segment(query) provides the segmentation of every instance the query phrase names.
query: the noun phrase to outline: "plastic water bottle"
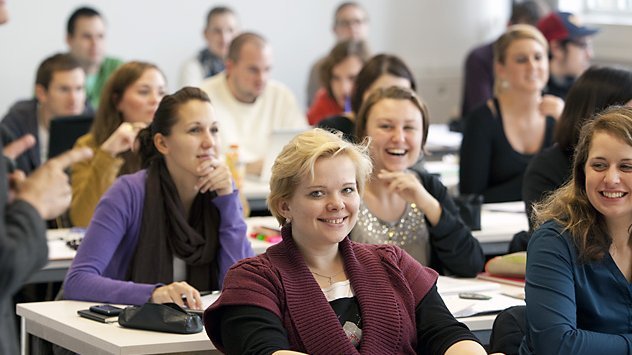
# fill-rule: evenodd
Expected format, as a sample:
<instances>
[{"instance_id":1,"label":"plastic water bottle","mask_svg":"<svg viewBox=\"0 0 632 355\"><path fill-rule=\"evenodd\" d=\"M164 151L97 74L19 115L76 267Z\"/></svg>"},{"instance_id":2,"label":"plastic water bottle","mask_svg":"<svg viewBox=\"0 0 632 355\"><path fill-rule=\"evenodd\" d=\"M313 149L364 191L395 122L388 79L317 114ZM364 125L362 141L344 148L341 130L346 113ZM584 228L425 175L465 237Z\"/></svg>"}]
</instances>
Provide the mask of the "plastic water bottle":
<instances>
[{"instance_id":1,"label":"plastic water bottle","mask_svg":"<svg viewBox=\"0 0 632 355\"><path fill-rule=\"evenodd\" d=\"M226 154L226 162L232 175L235 182L237 188L241 189L243 184L244 172L244 166L239 157L239 144L231 144L227 153Z\"/></svg>"}]
</instances>

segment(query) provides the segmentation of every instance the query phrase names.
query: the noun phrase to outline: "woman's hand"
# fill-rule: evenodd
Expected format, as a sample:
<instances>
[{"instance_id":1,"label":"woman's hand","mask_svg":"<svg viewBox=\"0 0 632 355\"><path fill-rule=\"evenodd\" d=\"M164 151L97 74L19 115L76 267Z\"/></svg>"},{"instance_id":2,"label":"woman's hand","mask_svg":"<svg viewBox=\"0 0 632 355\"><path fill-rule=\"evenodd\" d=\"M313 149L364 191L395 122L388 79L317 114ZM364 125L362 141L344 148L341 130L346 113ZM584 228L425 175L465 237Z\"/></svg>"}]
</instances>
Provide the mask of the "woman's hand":
<instances>
[{"instance_id":1,"label":"woman's hand","mask_svg":"<svg viewBox=\"0 0 632 355\"><path fill-rule=\"evenodd\" d=\"M551 116L557 121L560 117L564 107L564 101L560 98L556 96L547 94L548 95L543 95L539 105L539 110L542 115L547 116Z\"/></svg>"},{"instance_id":2,"label":"woman's hand","mask_svg":"<svg viewBox=\"0 0 632 355\"><path fill-rule=\"evenodd\" d=\"M200 193L204 193L208 191L215 191L218 196L227 195L233 193L232 176L228 167L225 163L217 159L213 158L213 159L203 161L198 167L197 170L199 178L195 187L199 190Z\"/></svg>"},{"instance_id":3,"label":"woman's hand","mask_svg":"<svg viewBox=\"0 0 632 355\"><path fill-rule=\"evenodd\" d=\"M431 225L436 225L440 219L442 208L438 201L428 192L417 177L413 173L406 171L400 171L392 172L382 169L376 177L388 184L389 191L397 194L407 202L416 204L422 211Z\"/></svg>"},{"instance_id":4,"label":"woman's hand","mask_svg":"<svg viewBox=\"0 0 632 355\"><path fill-rule=\"evenodd\" d=\"M102 150L114 156L126 151L131 150L139 131L147 126L147 124L143 122L130 123L128 122L123 122L101 146Z\"/></svg>"},{"instance_id":5,"label":"woman's hand","mask_svg":"<svg viewBox=\"0 0 632 355\"><path fill-rule=\"evenodd\" d=\"M202 303L199 291L194 288L187 283L183 281L181 282L174 282L170 284L156 288L153 292L150 301L154 303L175 303L181 307L187 307L191 309L202 310Z\"/></svg>"},{"instance_id":6,"label":"woman's hand","mask_svg":"<svg viewBox=\"0 0 632 355\"><path fill-rule=\"evenodd\" d=\"M433 198L424 187L416 176L410 172L404 171L391 172L383 169L377 174L377 178L388 184L389 191L397 194L409 203L422 204L423 201L429 198Z\"/></svg>"}]
</instances>

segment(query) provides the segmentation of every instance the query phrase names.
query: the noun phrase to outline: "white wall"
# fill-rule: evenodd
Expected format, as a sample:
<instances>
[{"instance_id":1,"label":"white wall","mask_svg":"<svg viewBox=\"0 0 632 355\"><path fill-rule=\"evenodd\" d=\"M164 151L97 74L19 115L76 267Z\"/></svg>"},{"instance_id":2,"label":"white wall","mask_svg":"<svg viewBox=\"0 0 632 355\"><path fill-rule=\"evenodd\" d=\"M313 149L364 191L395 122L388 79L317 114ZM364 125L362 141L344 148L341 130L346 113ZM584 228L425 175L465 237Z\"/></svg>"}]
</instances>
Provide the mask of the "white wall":
<instances>
[{"instance_id":1,"label":"white wall","mask_svg":"<svg viewBox=\"0 0 632 355\"><path fill-rule=\"evenodd\" d=\"M301 103L305 102L305 88L308 69L314 60L328 51L333 42L331 31L331 17L339 0L233 0L229 2L190 0L175 1L157 0L94 0L89 3L104 14L108 23L108 53L127 60L136 59L155 62L166 74L171 89L175 91L179 67L183 60L197 52L202 45L201 32L208 9L214 5L228 4L239 13L243 29L256 31L267 37L273 46L275 60L273 76L288 85L295 93ZM466 52L476 44L493 39L503 30L508 14L510 1L492 0L359 0L370 15L370 45L374 52L388 51L404 58L419 79L420 92L427 97L434 121L446 121L451 111L459 105L462 64ZM8 24L0 27L0 116L16 100L28 97L32 92L35 71L41 60L53 53L67 50L64 41L66 19L73 10L87 2L74 0L37 1L33 0L9 0L7 4L11 18Z\"/></svg>"}]
</instances>

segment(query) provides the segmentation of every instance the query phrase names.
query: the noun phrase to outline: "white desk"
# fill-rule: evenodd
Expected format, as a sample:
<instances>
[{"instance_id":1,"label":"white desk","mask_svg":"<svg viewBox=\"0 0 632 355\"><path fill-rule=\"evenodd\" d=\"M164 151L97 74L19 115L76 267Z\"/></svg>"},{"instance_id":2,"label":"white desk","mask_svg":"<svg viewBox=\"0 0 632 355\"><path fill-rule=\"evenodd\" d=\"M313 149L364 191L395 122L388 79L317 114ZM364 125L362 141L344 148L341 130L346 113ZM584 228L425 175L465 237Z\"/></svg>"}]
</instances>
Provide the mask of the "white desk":
<instances>
[{"instance_id":1,"label":"white desk","mask_svg":"<svg viewBox=\"0 0 632 355\"><path fill-rule=\"evenodd\" d=\"M28 354L28 336L33 335L64 347L75 352L83 354L158 354L178 352L190 352L210 354L218 353L204 331L196 334L185 335L147 331L124 328L115 323L101 323L77 316L77 310L88 308L96 302L63 301L17 304L17 314L22 317L22 354Z\"/></svg>"},{"instance_id":2,"label":"white desk","mask_svg":"<svg viewBox=\"0 0 632 355\"><path fill-rule=\"evenodd\" d=\"M528 231L528 219L525 212L524 201L488 204L483 205L481 213L481 230L472 232L473 236L478 239L485 254L490 255L507 254L509 243L512 239L513 235L521 231Z\"/></svg>"},{"instance_id":3,"label":"white desk","mask_svg":"<svg viewBox=\"0 0 632 355\"><path fill-rule=\"evenodd\" d=\"M28 283L52 282L63 281L68 270L77 252L66 245L67 240L82 236L82 233L75 232L75 229L51 229L47 231L47 236L49 252L49 262L40 270L29 278ZM264 252L271 244L267 242L248 237L248 238L256 255ZM253 224L247 221L249 234ZM272 224L269 226L273 227L277 224Z\"/></svg>"},{"instance_id":4,"label":"white desk","mask_svg":"<svg viewBox=\"0 0 632 355\"><path fill-rule=\"evenodd\" d=\"M269 193L269 183L256 178L251 176L247 176L244 180L241 190L244 196L247 200L250 208L252 212L266 212L268 211L266 203L266 199Z\"/></svg>"},{"instance_id":5,"label":"white desk","mask_svg":"<svg viewBox=\"0 0 632 355\"><path fill-rule=\"evenodd\" d=\"M425 149L432 153L445 154L443 153L458 154L462 140L462 133L450 131L448 124L438 124L434 123L429 125L428 134Z\"/></svg>"},{"instance_id":6,"label":"white desk","mask_svg":"<svg viewBox=\"0 0 632 355\"><path fill-rule=\"evenodd\" d=\"M77 310L88 308L96 302L65 301L17 304L17 313L22 319L22 354L28 354L29 337L33 335L82 354L148 354L178 352L192 352L217 353L205 332L189 335L174 334L146 331L124 328L115 323L104 324L77 316ZM496 314L459 318L457 319L469 327L473 332L484 333L491 330ZM502 285L498 289L481 293L490 294L501 292L516 293L522 291L521 287ZM477 280L469 279L469 281L477 282ZM451 303L447 302L449 308Z\"/></svg>"},{"instance_id":7,"label":"white desk","mask_svg":"<svg viewBox=\"0 0 632 355\"><path fill-rule=\"evenodd\" d=\"M528 222L524 208L524 202L510 202L508 203L484 204L481 213L481 224L482 230L472 232L473 236L478 239L485 254L486 255L495 255L507 253L509 243L514 234L522 230L528 230ZM248 225L258 224L275 228L278 228L278 223L274 217L269 216L267 217L252 217L247 219Z\"/></svg>"},{"instance_id":8,"label":"white desk","mask_svg":"<svg viewBox=\"0 0 632 355\"><path fill-rule=\"evenodd\" d=\"M460 318L456 319L461 322L467 326L479 339L483 344L489 344L489 338L493 324L498 314L497 312L492 314L487 314L468 317ZM515 286L503 285L502 284L500 292L504 292L517 293L523 289ZM448 309L450 307L447 302Z\"/></svg>"},{"instance_id":9,"label":"white desk","mask_svg":"<svg viewBox=\"0 0 632 355\"><path fill-rule=\"evenodd\" d=\"M478 239L486 255L506 254L510 240L514 234L522 230L528 230L528 221L524 209L524 202L510 202L498 204L485 204L482 209L481 216L481 224L482 230L472 232L473 236ZM61 281L62 282L76 252L65 245L65 240L74 236L66 229L48 230L47 235L49 243L49 262L45 267L30 278L28 283ZM251 217L246 220L249 234L254 225L260 225L274 228L278 228L278 222L272 217ZM252 244L253 249L256 254L261 254L271 245L264 241L248 238Z\"/></svg>"},{"instance_id":10,"label":"white desk","mask_svg":"<svg viewBox=\"0 0 632 355\"><path fill-rule=\"evenodd\" d=\"M441 276L438 282L438 290L448 308L453 314L463 309L463 303L468 302L472 303L481 302L493 302L493 306L509 307L515 305L524 305L524 301L503 296L497 296L501 293L515 295L524 294L524 288L505 284L497 284L492 282L475 279L459 279L454 281L464 281L465 283L474 284L476 287L467 286L462 289L454 288L449 289L452 292L442 293L441 286L445 284L441 281L450 280L455 280ZM456 318L461 322L467 326L479 339L484 344L488 344L492 327L498 313L491 313L466 317ZM479 293L494 297L490 300L486 301L468 300L461 300L457 297L459 292L469 292L470 290ZM481 288L477 288L477 284L490 284L496 287L485 291L485 287ZM483 307L477 309L482 309Z\"/></svg>"}]
</instances>

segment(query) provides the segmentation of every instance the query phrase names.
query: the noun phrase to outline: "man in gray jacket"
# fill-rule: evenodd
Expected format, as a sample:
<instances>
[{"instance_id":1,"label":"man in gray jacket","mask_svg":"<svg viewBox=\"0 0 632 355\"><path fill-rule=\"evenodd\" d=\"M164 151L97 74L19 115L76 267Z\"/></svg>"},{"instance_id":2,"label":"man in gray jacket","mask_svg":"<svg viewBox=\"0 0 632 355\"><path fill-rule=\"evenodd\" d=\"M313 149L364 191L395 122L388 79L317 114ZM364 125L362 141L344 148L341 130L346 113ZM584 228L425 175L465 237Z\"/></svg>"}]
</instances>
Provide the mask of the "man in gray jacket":
<instances>
[{"instance_id":1,"label":"man in gray jacket","mask_svg":"<svg viewBox=\"0 0 632 355\"><path fill-rule=\"evenodd\" d=\"M92 154L90 150L74 150L50 160L27 178L21 171L11 171L12 160L34 145L36 139L31 135L25 135L4 148L0 144L3 154L0 158L0 331L0 354L18 354L18 341L15 326L15 311L13 307L12 296L27 281L30 276L46 264L48 257L45 219L53 218L62 213L70 205L71 191L64 169L74 163L88 158ZM0 25L9 20L5 3L0 1Z\"/></svg>"}]
</instances>

